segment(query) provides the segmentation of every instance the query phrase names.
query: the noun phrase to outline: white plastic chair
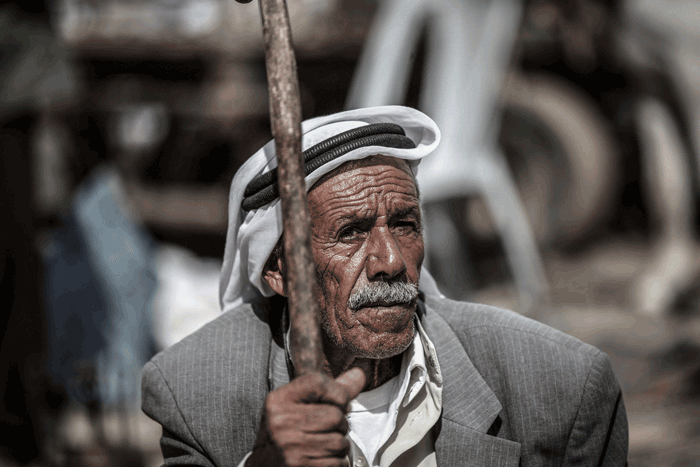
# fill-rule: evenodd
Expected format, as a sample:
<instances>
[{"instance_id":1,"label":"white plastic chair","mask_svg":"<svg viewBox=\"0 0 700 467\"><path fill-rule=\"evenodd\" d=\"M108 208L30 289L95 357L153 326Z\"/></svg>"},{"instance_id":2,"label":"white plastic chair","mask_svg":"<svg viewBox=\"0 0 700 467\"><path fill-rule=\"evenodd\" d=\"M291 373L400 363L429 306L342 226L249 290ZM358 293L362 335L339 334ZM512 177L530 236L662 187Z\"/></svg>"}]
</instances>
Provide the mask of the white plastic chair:
<instances>
[{"instance_id":1,"label":"white plastic chair","mask_svg":"<svg viewBox=\"0 0 700 467\"><path fill-rule=\"evenodd\" d=\"M440 0L383 0L380 5L357 69L346 105L350 108L401 103L406 93L411 65L411 56L415 51L423 24L428 23L426 63L419 107L435 120L443 133L443 139L438 150L421 164L418 176L423 203L429 203L476 194L485 200L503 243L518 293L521 312L527 312L540 302L549 289L541 258L515 184L503 154L496 144L500 94L505 74L519 27L522 6L518 0L468 1ZM442 237L459 235L456 224L443 222L439 225L454 231L439 233ZM427 212L427 239L430 246L431 213ZM446 256L439 261L458 262L465 259ZM432 217L445 218L445 213L433 213ZM448 270L459 270L453 264Z\"/></svg>"}]
</instances>

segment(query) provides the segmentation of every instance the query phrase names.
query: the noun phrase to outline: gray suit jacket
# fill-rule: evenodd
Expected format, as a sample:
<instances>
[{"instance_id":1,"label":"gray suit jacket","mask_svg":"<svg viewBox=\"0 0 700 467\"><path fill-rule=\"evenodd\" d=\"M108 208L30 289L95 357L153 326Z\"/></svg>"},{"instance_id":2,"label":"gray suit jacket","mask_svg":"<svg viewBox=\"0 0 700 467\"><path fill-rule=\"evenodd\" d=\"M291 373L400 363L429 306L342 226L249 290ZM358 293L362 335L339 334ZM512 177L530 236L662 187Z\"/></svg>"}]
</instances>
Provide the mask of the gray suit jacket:
<instances>
[{"instance_id":1,"label":"gray suit jacket","mask_svg":"<svg viewBox=\"0 0 700 467\"><path fill-rule=\"evenodd\" d=\"M438 466L621 466L626 464L628 436L626 416L620 390L606 355L595 348L553 329L511 312L486 306L426 297L420 313L423 326L435 346L444 379L442 416L434 431ZM163 426L161 445L166 465L236 466L254 444L264 398L268 392L290 380L278 327L268 304L245 305L224 315L160 354L145 366L142 375L142 407L144 412Z\"/></svg>"}]
</instances>

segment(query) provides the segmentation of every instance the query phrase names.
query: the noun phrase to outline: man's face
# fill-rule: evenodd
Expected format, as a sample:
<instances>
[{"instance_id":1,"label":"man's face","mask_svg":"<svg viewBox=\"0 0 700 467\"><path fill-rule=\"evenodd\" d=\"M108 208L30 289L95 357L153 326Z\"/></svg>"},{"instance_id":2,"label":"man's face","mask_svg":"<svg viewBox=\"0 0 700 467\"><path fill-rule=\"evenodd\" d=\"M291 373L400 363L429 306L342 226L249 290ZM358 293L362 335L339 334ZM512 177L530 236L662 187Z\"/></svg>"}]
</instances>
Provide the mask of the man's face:
<instances>
[{"instance_id":1,"label":"man's face","mask_svg":"<svg viewBox=\"0 0 700 467\"><path fill-rule=\"evenodd\" d=\"M424 257L424 251L418 195L412 174L405 161L383 156L376 156L362 160L352 168L343 168L335 175L319 182L308 194L311 221L312 245L318 285L317 298L325 337L336 349L358 358L386 358L403 352L413 339L413 319L416 307L415 297L408 303L398 303L394 300L380 299L355 309L349 306L348 299L364 288L378 282L393 284L400 282L418 285L420 268Z\"/></svg>"}]
</instances>

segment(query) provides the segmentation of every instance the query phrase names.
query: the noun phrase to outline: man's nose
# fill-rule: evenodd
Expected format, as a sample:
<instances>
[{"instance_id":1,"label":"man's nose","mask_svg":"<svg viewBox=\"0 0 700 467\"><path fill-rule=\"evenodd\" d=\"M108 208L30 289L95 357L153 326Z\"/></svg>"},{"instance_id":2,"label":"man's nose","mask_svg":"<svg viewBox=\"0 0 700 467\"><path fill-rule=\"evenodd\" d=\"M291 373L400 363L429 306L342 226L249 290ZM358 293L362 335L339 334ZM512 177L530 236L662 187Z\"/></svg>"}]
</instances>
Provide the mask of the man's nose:
<instances>
[{"instance_id":1,"label":"man's nose","mask_svg":"<svg viewBox=\"0 0 700 467\"><path fill-rule=\"evenodd\" d=\"M369 280L391 279L400 275L406 271L406 266L403 256L396 239L392 234L389 228L385 227L375 227L370 234L366 262L366 267L367 275Z\"/></svg>"}]
</instances>

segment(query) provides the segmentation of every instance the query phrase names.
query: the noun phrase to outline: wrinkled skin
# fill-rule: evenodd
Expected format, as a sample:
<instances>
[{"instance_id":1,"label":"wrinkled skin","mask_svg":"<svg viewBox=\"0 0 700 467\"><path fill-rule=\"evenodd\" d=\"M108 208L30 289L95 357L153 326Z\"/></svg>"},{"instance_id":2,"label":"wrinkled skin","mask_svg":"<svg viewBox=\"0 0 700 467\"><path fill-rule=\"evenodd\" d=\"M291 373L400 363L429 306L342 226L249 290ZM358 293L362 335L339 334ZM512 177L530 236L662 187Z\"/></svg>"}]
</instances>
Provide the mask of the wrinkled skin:
<instances>
[{"instance_id":1,"label":"wrinkled skin","mask_svg":"<svg viewBox=\"0 0 700 467\"><path fill-rule=\"evenodd\" d=\"M346 458L350 447L347 439L348 423L345 417L350 401L360 393L365 382L363 371L355 368L333 380L320 373L311 373L295 379L286 385L268 394L264 406L257 438L253 451L246 463L246 467L259 466L281 466L348 467Z\"/></svg>"},{"instance_id":2,"label":"wrinkled skin","mask_svg":"<svg viewBox=\"0 0 700 467\"><path fill-rule=\"evenodd\" d=\"M326 375L306 375L270 393L267 397L255 450L246 465L347 465L345 458L349 448L345 437L348 427L344 417L349 403L360 391L374 389L399 373L402 352L413 342L416 301L407 304L381 303L352 310L346 305L352 292L374 281L402 281L418 284L424 250L418 194L413 176L406 162L385 156L374 156L339 167L316 183L308 195L311 220L312 245L317 281L317 299L321 319ZM283 259L278 259L278 270L266 270L263 277L276 293L285 296Z\"/></svg>"},{"instance_id":3,"label":"wrinkled skin","mask_svg":"<svg viewBox=\"0 0 700 467\"><path fill-rule=\"evenodd\" d=\"M309 194L309 204L312 223L312 246L318 284L318 301L325 339L324 351L332 373L336 374L349 366L352 359L384 359L400 354L413 340L413 319L416 303L387 306L367 307L354 311L347 307L348 298L354 290L374 281L404 281L417 284L424 253L418 196L412 174L404 161L386 157L377 157L360 161L361 166L343 170L320 182Z\"/></svg>"}]
</instances>

